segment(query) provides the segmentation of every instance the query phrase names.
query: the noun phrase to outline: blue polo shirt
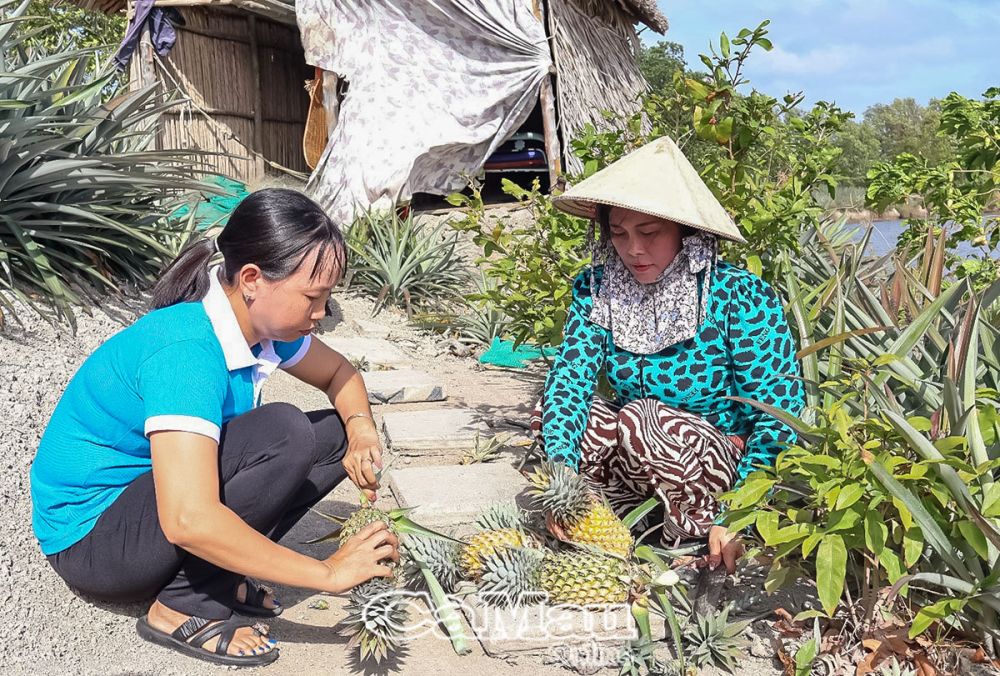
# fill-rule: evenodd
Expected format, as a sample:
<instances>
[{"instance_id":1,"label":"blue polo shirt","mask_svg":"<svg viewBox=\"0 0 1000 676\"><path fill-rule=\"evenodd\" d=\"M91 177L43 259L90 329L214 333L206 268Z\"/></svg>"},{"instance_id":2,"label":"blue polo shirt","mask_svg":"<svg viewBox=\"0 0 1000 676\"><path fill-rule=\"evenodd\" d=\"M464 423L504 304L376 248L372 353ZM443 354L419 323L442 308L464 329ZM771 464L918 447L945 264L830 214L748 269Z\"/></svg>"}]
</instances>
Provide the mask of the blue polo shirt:
<instances>
[{"instance_id":1,"label":"blue polo shirt","mask_svg":"<svg viewBox=\"0 0 1000 676\"><path fill-rule=\"evenodd\" d=\"M203 301L181 303L151 312L110 338L85 360L63 393L43 435L30 473L34 531L46 556L72 546L90 532L99 517L134 479L151 470L150 433L171 430L198 433L218 441L223 424L259 405L261 385L275 369L292 367L309 351L310 335L288 343L264 340L250 349L218 279L218 267L210 273L210 290Z\"/></svg>"}]
</instances>

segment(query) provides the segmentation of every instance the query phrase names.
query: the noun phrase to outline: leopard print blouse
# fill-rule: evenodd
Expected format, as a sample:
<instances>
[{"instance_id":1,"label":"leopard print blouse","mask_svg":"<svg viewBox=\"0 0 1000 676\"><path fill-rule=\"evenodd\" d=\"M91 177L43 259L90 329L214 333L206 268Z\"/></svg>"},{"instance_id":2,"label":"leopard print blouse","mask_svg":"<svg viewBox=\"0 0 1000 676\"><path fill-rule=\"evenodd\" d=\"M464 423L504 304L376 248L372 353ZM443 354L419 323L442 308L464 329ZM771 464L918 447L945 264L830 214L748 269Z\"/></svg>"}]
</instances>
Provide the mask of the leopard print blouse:
<instances>
[{"instance_id":1,"label":"leopard print blouse","mask_svg":"<svg viewBox=\"0 0 1000 676\"><path fill-rule=\"evenodd\" d=\"M542 433L548 458L579 468L579 450L599 374L603 370L620 406L640 398L655 398L669 406L702 416L726 435L747 436L746 450L737 470L740 482L757 466L771 466L780 448L796 440L792 428L752 406L724 398L732 395L760 401L797 416L804 407L804 398L795 346L778 297L767 283L745 270L720 261L714 271L705 318L694 338L671 345L659 353L646 355L631 353L615 346L609 331L588 320L592 306L591 271L586 269L574 282L573 299L564 330L564 339L545 383ZM604 268L594 268L594 284L600 284Z\"/></svg>"}]
</instances>

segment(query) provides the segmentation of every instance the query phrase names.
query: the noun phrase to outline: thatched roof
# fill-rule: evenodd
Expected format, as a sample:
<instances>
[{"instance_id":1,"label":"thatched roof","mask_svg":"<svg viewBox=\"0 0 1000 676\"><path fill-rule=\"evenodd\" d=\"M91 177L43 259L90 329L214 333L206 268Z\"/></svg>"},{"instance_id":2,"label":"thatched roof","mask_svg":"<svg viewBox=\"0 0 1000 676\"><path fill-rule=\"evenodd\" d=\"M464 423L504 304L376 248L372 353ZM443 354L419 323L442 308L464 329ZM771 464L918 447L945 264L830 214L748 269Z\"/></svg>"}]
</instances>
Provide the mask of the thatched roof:
<instances>
[{"instance_id":1,"label":"thatched roof","mask_svg":"<svg viewBox=\"0 0 1000 676\"><path fill-rule=\"evenodd\" d=\"M283 23L295 25L295 19L294 0L158 0L155 4L159 6L189 7L194 6L201 6L230 7L267 17ZM82 8L96 10L111 14L124 11L128 0L69 0Z\"/></svg>"},{"instance_id":2,"label":"thatched roof","mask_svg":"<svg viewBox=\"0 0 1000 676\"><path fill-rule=\"evenodd\" d=\"M616 0L626 11L631 13L642 23L648 26L653 30L660 34L665 34L669 26L667 17L660 11L655 0Z\"/></svg>"},{"instance_id":3,"label":"thatched roof","mask_svg":"<svg viewBox=\"0 0 1000 676\"><path fill-rule=\"evenodd\" d=\"M157 4L163 6L228 5L274 18L287 23L294 23L294 0L160 0ZM603 0L616 4L635 17L639 21L658 33L663 34L668 30L668 20L659 10L655 0ZM116 13L125 10L127 0L69 0L75 4L88 9L93 9L108 13Z\"/></svg>"}]
</instances>

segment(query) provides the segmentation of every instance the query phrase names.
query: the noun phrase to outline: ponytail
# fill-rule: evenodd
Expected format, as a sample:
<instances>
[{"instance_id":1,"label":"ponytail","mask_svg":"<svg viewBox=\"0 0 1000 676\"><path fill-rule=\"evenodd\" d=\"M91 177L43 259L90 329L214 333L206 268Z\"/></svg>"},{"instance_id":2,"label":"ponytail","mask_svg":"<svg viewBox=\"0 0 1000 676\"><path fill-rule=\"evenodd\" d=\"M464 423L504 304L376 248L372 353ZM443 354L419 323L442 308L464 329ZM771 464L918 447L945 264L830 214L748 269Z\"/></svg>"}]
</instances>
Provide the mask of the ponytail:
<instances>
[{"instance_id":1,"label":"ponytail","mask_svg":"<svg viewBox=\"0 0 1000 676\"><path fill-rule=\"evenodd\" d=\"M151 309L157 309L184 302L201 300L206 296L209 286L208 263L216 251L216 242L212 239L204 238L185 247L176 258L166 269L152 291Z\"/></svg>"},{"instance_id":2,"label":"ponytail","mask_svg":"<svg viewBox=\"0 0 1000 676\"><path fill-rule=\"evenodd\" d=\"M316 251L315 263L309 275L314 278L329 265L341 278L346 268L346 246L339 228L313 200L294 190L272 188L257 191L244 198L230 216L226 225L216 238L201 240L184 248L178 256L167 268L154 288L151 305L154 310L178 303L202 300L209 291L209 263L216 252L222 254L222 282L233 285L239 272L247 264L257 265L265 278L273 281L284 279L293 274L312 252Z\"/></svg>"}]
</instances>

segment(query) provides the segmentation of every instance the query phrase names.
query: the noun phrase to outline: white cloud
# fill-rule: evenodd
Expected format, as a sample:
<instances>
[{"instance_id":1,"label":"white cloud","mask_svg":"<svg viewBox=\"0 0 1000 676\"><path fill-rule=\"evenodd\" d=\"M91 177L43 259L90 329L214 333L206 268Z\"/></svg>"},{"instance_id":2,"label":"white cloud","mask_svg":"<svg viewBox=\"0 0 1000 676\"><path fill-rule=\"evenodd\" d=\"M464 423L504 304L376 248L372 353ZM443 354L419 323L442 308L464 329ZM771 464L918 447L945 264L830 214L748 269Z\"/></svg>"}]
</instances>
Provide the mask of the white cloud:
<instances>
[{"instance_id":1,"label":"white cloud","mask_svg":"<svg viewBox=\"0 0 1000 676\"><path fill-rule=\"evenodd\" d=\"M763 52L757 57L753 67L762 71L779 75L821 75L837 73L841 71L851 63L853 48L849 46L834 45L812 49L804 53L797 53L786 50L777 45L769 52Z\"/></svg>"}]
</instances>

